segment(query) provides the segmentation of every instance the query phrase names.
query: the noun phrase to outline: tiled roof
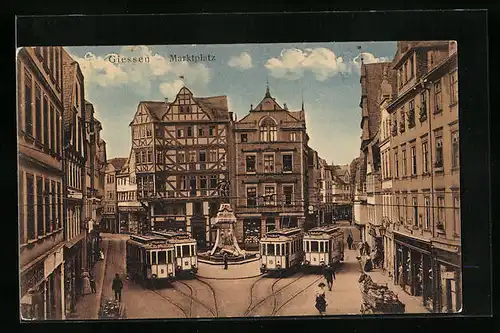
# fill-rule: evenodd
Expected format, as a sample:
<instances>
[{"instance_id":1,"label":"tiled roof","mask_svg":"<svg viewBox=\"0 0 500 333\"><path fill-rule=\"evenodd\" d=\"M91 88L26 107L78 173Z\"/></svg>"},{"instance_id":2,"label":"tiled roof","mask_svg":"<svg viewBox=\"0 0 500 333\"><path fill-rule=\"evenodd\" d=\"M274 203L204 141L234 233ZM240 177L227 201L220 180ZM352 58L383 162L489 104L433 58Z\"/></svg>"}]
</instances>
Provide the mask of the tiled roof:
<instances>
[{"instance_id":1,"label":"tiled roof","mask_svg":"<svg viewBox=\"0 0 500 333\"><path fill-rule=\"evenodd\" d=\"M161 120L167 111L170 104L171 103L159 101L144 101L140 103L144 105L145 105L151 115L154 119L154 121L161 121Z\"/></svg>"},{"instance_id":2,"label":"tiled roof","mask_svg":"<svg viewBox=\"0 0 500 333\"><path fill-rule=\"evenodd\" d=\"M116 170L117 171L121 170L123 166L124 166L127 161L127 158L113 158L107 161L107 163L109 163L113 165L113 166Z\"/></svg>"},{"instance_id":3,"label":"tiled roof","mask_svg":"<svg viewBox=\"0 0 500 333\"><path fill-rule=\"evenodd\" d=\"M225 119L229 117L228 109L227 96L200 97L192 97L201 105L203 109L212 113L216 119Z\"/></svg>"}]
</instances>

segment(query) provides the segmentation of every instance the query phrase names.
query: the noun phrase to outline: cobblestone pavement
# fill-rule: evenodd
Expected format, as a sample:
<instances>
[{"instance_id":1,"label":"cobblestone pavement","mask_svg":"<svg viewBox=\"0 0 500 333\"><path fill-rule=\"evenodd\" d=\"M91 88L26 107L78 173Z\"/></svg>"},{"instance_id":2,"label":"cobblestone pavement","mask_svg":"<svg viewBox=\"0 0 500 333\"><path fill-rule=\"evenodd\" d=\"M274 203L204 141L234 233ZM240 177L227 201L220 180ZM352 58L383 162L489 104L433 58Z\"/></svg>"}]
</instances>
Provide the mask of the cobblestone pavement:
<instances>
[{"instance_id":1,"label":"cobblestone pavement","mask_svg":"<svg viewBox=\"0 0 500 333\"><path fill-rule=\"evenodd\" d=\"M260 262L256 261L241 265L230 265L227 271L220 265L199 264L199 276L193 279L176 281L169 285L159 286L153 290L144 288L140 285L126 279L125 264L125 236L103 236L103 246L107 248L107 255L100 269L103 273L101 283L96 271L98 289L102 289L102 301L115 298L111 287L115 273L119 273L124 282L124 289L122 293L122 300L126 308L127 318L133 319L142 318L187 318L290 316L319 315L314 307L315 301L314 292L319 282L325 281L321 274L300 272L281 277L270 277L260 274L259 268ZM345 261L337 272L332 291L327 291L327 315L349 314L360 315L361 295L358 283L360 267L356 259L356 250L345 250ZM421 300L406 294L399 287L392 284L385 275L376 270L369 273L375 282L387 282L389 287L394 290L405 305L408 313L424 313L429 311L421 305ZM77 306L78 319L95 319L99 308L99 294L91 295ZM200 276L208 276L211 278L204 278Z\"/></svg>"}]
</instances>

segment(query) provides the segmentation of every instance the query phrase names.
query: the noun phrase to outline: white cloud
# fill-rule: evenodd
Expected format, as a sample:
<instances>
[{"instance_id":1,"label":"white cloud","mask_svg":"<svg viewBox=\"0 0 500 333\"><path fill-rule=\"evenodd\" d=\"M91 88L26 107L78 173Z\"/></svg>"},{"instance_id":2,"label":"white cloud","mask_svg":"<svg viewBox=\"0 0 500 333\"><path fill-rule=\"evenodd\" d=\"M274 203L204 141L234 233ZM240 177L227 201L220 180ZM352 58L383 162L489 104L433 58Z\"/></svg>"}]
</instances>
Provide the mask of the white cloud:
<instances>
[{"instance_id":1,"label":"white cloud","mask_svg":"<svg viewBox=\"0 0 500 333\"><path fill-rule=\"evenodd\" d=\"M305 71L311 71L315 75L317 80L323 81L337 74L350 72L350 67L348 63L345 63L343 57L337 57L334 52L326 48L305 49L303 50L294 48L292 49L283 49L279 58L271 58L266 62L265 67L269 70L271 75L278 78L286 78L291 80L295 80L301 77Z\"/></svg>"},{"instance_id":2,"label":"white cloud","mask_svg":"<svg viewBox=\"0 0 500 333\"><path fill-rule=\"evenodd\" d=\"M345 61L343 57L337 55L331 50L326 48L304 49L298 49L295 48L291 49L283 49L279 58L271 58L266 62L265 67L269 70L271 75L278 78L284 78L292 80L296 80L303 76L304 72L309 71L313 73L318 81L324 81L338 74L345 75L354 72L359 73L360 69L360 60L361 54L349 61ZM379 57L367 52L363 52L363 61L365 64L390 61L388 57Z\"/></svg>"},{"instance_id":3,"label":"white cloud","mask_svg":"<svg viewBox=\"0 0 500 333\"><path fill-rule=\"evenodd\" d=\"M245 70L253 67L252 60L250 54L246 52L242 52L239 56L235 56L231 57L228 63L229 66L239 68Z\"/></svg>"},{"instance_id":4,"label":"white cloud","mask_svg":"<svg viewBox=\"0 0 500 333\"><path fill-rule=\"evenodd\" d=\"M151 89L151 83L152 79L157 78L173 85L179 76L185 76L186 80L186 84L199 85L204 86L211 80L211 70L203 64L193 64L185 62L179 62L171 63L166 58L161 55L154 53L150 47L146 46L123 46L119 53L108 54L104 56L98 56L89 51L83 58L72 56L80 65L87 85L100 87L121 86L126 86L128 90L138 94L148 94ZM121 57L147 57L148 62L126 62L124 63L112 62L118 54ZM162 91L166 89L164 83Z\"/></svg>"},{"instance_id":5,"label":"white cloud","mask_svg":"<svg viewBox=\"0 0 500 333\"><path fill-rule=\"evenodd\" d=\"M183 86L184 84L185 83L181 80L179 79L172 82L165 82L160 84L159 89L163 96L164 96L170 99L176 96L176 95Z\"/></svg>"},{"instance_id":6,"label":"white cloud","mask_svg":"<svg viewBox=\"0 0 500 333\"><path fill-rule=\"evenodd\" d=\"M383 62L387 62L391 61L391 59L387 57L377 57L374 55L370 53L366 52L362 52L352 60L352 65L355 69L357 73L360 73L361 63L361 56L363 59L363 63L366 64L376 63Z\"/></svg>"}]
</instances>

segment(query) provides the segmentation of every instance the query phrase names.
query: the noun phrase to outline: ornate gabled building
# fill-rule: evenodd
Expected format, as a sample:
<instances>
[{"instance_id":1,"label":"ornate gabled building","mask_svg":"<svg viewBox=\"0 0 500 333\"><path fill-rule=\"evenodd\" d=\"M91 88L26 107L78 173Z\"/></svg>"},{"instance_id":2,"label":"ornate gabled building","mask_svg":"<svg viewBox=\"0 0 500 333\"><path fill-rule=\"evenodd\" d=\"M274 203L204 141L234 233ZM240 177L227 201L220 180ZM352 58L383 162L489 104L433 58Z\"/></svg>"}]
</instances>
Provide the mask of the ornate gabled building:
<instances>
[{"instance_id":1,"label":"ornate gabled building","mask_svg":"<svg viewBox=\"0 0 500 333\"><path fill-rule=\"evenodd\" d=\"M296 111L289 111L286 105L280 106L270 93L268 86L265 96L255 108L251 105L249 113L243 118L235 123L234 129L235 141L235 172L234 196L233 204L236 208L237 223L236 230L238 241L248 248L258 244L259 237L268 231L286 226L294 226L303 227L305 223L305 212L308 202L308 180L307 176L308 160L308 136L306 132L306 126L304 110Z\"/></svg>"},{"instance_id":2,"label":"ornate gabled building","mask_svg":"<svg viewBox=\"0 0 500 333\"><path fill-rule=\"evenodd\" d=\"M334 165L328 167L332 175L332 201L334 206L333 211L333 216L335 220L352 220L352 207L351 184L350 165Z\"/></svg>"},{"instance_id":3,"label":"ornate gabled building","mask_svg":"<svg viewBox=\"0 0 500 333\"><path fill-rule=\"evenodd\" d=\"M157 229L183 229L191 233L198 243L199 248L204 248L214 240L210 231L210 217L216 214L220 201L218 189L222 182L228 182L231 177L228 162L232 160L230 155L231 139L232 114L228 109L226 96L203 97L195 97L188 88L183 87L172 102L152 102L148 101L140 102L135 115L130 125L132 129L132 150L135 157L135 167L137 186L137 199L148 208L151 227Z\"/></svg>"}]
</instances>

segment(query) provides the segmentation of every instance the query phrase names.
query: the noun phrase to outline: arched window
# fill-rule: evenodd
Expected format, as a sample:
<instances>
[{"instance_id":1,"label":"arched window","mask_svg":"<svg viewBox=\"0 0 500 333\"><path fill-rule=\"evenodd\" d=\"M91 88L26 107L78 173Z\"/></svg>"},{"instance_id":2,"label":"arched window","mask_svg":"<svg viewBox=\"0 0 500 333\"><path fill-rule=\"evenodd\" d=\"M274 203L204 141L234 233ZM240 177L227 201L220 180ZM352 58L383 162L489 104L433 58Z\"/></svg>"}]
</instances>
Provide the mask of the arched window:
<instances>
[{"instance_id":1,"label":"arched window","mask_svg":"<svg viewBox=\"0 0 500 333\"><path fill-rule=\"evenodd\" d=\"M275 122L272 118L268 117L267 117L261 121L260 126L260 141L267 142L272 142L277 141L277 127Z\"/></svg>"}]
</instances>

